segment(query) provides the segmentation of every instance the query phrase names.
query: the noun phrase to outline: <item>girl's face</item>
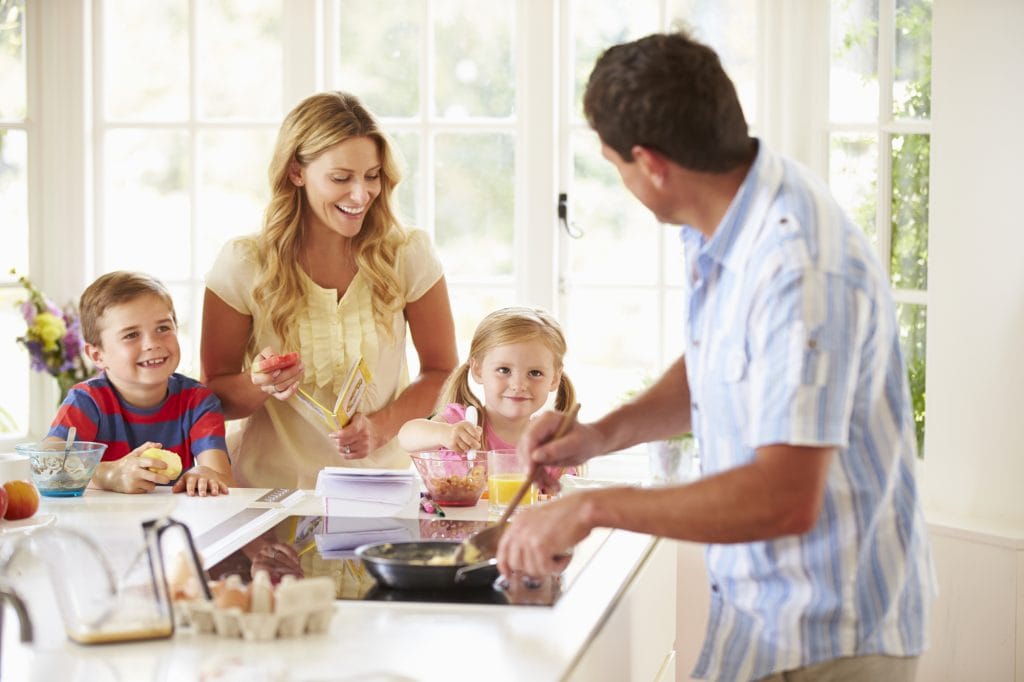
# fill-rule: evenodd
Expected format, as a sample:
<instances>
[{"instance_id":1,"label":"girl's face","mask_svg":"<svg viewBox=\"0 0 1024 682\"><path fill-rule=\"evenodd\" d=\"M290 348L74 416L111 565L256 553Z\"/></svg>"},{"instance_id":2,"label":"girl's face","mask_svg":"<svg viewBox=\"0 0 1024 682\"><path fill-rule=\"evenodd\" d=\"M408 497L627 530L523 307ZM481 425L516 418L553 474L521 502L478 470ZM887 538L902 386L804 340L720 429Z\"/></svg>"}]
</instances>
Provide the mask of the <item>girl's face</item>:
<instances>
[{"instance_id":1,"label":"girl's face","mask_svg":"<svg viewBox=\"0 0 1024 682\"><path fill-rule=\"evenodd\" d=\"M543 407L551 391L557 390L562 372L556 369L553 353L539 340L522 343L509 344L496 347L485 353L479 361L475 358L470 360L472 377L482 385L486 408L489 414L493 411L508 420L520 420L531 416Z\"/></svg>"},{"instance_id":2,"label":"girl's face","mask_svg":"<svg viewBox=\"0 0 1024 682\"><path fill-rule=\"evenodd\" d=\"M376 143L368 137L350 138L327 149L305 167L295 165L289 175L294 185L303 187L311 213L308 217L312 229L328 230L346 237L353 237L360 232L368 210L381 191L381 160Z\"/></svg>"}]
</instances>

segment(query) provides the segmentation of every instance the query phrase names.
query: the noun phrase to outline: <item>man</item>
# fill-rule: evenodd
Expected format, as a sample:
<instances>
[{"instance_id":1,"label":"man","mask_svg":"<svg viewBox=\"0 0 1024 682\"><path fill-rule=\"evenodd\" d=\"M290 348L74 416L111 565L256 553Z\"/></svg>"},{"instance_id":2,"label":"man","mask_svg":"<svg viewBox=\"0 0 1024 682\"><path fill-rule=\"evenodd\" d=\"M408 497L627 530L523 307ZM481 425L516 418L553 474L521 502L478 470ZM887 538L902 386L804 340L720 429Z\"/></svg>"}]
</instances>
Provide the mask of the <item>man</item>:
<instances>
[{"instance_id":1,"label":"man","mask_svg":"<svg viewBox=\"0 0 1024 682\"><path fill-rule=\"evenodd\" d=\"M503 538L498 555L501 571L540 575L560 570L563 554L596 527L613 527L709 544L706 555L712 594L707 636L694 675L717 679L911 680L923 648L933 577L925 527L914 480L915 440L911 405L893 303L887 280L863 234L844 216L824 185L750 136L733 86L712 50L682 34L652 35L605 51L593 69L583 100L586 117L601 139L603 155L617 168L625 185L661 222L681 225L686 257L688 337L684 353L647 392L595 422L575 425L563 438L547 443L557 427L558 414L540 415L519 444L537 464L577 465L590 456L693 430L701 445L703 478L688 485L657 489L615 488L576 494L522 513Z\"/></svg>"}]
</instances>

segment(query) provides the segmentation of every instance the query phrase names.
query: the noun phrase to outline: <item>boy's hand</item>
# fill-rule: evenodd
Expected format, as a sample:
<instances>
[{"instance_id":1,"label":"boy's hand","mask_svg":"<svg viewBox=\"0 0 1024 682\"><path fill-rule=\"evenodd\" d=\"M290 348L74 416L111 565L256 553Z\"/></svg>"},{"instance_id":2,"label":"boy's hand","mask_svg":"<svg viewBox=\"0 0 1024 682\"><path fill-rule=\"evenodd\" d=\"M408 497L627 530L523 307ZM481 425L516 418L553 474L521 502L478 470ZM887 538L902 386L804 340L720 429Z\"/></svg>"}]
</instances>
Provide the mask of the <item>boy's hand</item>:
<instances>
[{"instance_id":1,"label":"boy's hand","mask_svg":"<svg viewBox=\"0 0 1024 682\"><path fill-rule=\"evenodd\" d=\"M148 448L162 448L162 443L146 442L119 460L101 463L93 477L93 481L101 488L117 492L130 493L145 493L152 492L156 486L170 483L170 479L164 475L150 469L162 470L168 466L163 460L140 456Z\"/></svg>"},{"instance_id":2,"label":"boy's hand","mask_svg":"<svg viewBox=\"0 0 1024 682\"><path fill-rule=\"evenodd\" d=\"M182 474L172 488L173 493L185 492L188 496L212 496L225 495L229 493L229 484L222 473L212 468L204 466L196 466Z\"/></svg>"}]
</instances>

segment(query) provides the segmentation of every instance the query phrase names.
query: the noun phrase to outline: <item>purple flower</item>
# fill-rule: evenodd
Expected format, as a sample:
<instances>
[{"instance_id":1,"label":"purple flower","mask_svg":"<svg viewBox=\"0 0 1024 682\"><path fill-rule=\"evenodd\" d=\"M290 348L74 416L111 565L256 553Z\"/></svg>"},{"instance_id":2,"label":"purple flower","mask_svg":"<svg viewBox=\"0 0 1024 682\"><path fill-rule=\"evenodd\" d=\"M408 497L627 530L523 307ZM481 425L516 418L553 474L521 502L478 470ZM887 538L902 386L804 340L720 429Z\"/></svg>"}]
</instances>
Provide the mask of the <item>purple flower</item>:
<instances>
[{"instance_id":1,"label":"purple flower","mask_svg":"<svg viewBox=\"0 0 1024 682\"><path fill-rule=\"evenodd\" d=\"M21 304L21 309L22 315L28 325L30 326L34 323L37 312L36 308L33 302L30 300Z\"/></svg>"}]
</instances>

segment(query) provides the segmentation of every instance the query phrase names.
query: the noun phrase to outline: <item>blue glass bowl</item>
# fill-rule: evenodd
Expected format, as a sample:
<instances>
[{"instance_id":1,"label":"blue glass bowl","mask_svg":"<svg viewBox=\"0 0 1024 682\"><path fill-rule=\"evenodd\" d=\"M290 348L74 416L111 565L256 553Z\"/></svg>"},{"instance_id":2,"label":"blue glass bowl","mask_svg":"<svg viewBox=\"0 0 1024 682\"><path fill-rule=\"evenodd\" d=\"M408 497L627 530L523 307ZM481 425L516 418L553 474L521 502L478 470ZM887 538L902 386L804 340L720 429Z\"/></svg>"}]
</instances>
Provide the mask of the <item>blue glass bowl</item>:
<instances>
[{"instance_id":1,"label":"blue glass bowl","mask_svg":"<svg viewBox=\"0 0 1024 682\"><path fill-rule=\"evenodd\" d=\"M107 445L102 443L83 441L74 441L65 458L65 443L56 441L45 441L36 443L20 444L15 446L17 453L29 458L31 469L32 480L42 496L57 497L74 497L82 495L103 455Z\"/></svg>"}]
</instances>

